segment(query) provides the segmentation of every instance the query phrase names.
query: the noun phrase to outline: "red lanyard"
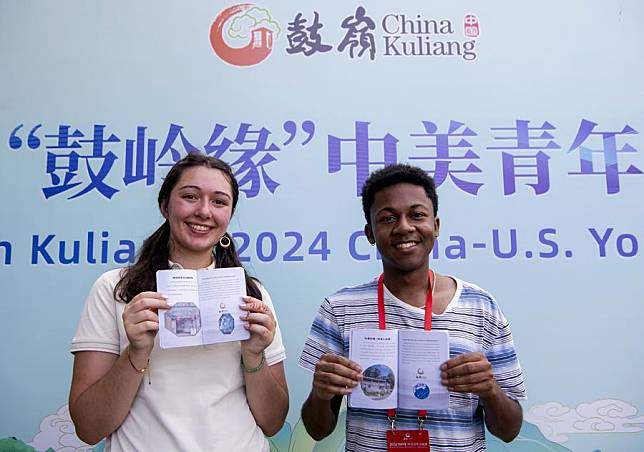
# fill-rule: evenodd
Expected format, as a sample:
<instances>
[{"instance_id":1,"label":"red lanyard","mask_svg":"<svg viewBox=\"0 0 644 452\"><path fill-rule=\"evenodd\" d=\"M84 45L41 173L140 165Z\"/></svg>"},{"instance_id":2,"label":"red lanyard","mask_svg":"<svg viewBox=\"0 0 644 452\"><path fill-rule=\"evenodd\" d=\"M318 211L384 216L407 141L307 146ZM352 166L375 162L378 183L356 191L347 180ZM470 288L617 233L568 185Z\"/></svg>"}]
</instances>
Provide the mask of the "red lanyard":
<instances>
[{"instance_id":1,"label":"red lanyard","mask_svg":"<svg viewBox=\"0 0 644 452\"><path fill-rule=\"evenodd\" d=\"M425 305L424 330L431 330L433 296L432 291L435 278L433 272L430 268L428 271L428 286ZM378 281L378 303L379 325L379 329L383 330L386 329L385 317L384 294L384 274L381 274ZM388 409L388 417L393 420L396 416L396 409ZM425 410L419 410L418 415L419 419L423 419L426 417L427 411Z\"/></svg>"}]
</instances>

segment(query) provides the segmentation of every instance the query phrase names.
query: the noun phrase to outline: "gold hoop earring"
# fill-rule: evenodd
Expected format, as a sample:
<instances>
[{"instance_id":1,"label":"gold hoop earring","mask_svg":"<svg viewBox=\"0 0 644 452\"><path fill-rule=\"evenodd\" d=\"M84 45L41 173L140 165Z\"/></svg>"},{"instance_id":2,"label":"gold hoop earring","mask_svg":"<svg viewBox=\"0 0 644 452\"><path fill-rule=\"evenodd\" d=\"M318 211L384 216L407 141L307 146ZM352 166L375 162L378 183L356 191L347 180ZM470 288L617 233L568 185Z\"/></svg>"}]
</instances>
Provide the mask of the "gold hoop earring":
<instances>
[{"instance_id":1,"label":"gold hoop earring","mask_svg":"<svg viewBox=\"0 0 644 452\"><path fill-rule=\"evenodd\" d=\"M220 239L219 242L219 246L221 246L223 248L227 248L231 245L231 241L229 237L227 235L223 235Z\"/></svg>"}]
</instances>

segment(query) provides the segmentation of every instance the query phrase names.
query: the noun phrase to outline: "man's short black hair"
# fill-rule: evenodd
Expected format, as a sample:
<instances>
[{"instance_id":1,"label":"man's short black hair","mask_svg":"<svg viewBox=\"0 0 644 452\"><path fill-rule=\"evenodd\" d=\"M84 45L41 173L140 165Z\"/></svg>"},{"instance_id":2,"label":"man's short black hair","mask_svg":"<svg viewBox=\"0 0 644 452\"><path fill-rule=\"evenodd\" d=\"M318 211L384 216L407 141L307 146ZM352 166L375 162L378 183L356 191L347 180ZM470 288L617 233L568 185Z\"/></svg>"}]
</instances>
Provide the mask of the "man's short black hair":
<instances>
[{"instance_id":1,"label":"man's short black hair","mask_svg":"<svg viewBox=\"0 0 644 452\"><path fill-rule=\"evenodd\" d=\"M438 207L438 200L434 180L421 168L405 164L394 164L373 172L364 183L362 190L362 204L365 217L367 224L371 223L370 212L376 193L392 185L399 183L408 183L423 187L428 197L432 201L434 217L437 215Z\"/></svg>"}]
</instances>

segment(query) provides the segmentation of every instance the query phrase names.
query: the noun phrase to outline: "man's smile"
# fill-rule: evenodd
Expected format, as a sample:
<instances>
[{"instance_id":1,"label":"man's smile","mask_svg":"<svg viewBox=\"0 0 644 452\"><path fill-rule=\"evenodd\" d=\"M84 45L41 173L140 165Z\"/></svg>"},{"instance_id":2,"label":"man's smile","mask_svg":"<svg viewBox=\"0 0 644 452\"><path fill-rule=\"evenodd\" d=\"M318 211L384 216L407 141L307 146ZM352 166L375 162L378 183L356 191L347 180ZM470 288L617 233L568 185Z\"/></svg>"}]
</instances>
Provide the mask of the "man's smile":
<instances>
[{"instance_id":1,"label":"man's smile","mask_svg":"<svg viewBox=\"0 0 644 452\"><path fill-rule=\"evenodd\" d=\"M420 242L418 241L405 241L394 244L395 249L404 250L409 249L415 246Z\"/></svg>"}]
</instances>

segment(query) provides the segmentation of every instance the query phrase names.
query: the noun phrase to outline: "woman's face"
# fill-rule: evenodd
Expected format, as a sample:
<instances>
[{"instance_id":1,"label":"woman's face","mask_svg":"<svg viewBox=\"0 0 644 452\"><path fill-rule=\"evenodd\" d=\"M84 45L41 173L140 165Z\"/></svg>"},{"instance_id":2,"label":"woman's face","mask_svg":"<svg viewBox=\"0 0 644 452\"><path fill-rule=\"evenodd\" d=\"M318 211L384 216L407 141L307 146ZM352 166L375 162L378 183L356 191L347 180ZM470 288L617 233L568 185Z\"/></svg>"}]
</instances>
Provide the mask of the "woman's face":
<instances>
[{"instance_id":1,"label":"woman's face","mask_svg":"<svg viewBox=\"0 0 644 452\"><path fill-rule=\"evenodd\" d=\"M171 232L170 239L170 260L181 264L186 268L206 266L212 261L212 249L226 231L232 215L233 196L231 185L226 175L221 170L197 166L184 170L179 180L172 190L166 205L161 209L163 215L169 222Z\"/></svg>"}]
</instances>

